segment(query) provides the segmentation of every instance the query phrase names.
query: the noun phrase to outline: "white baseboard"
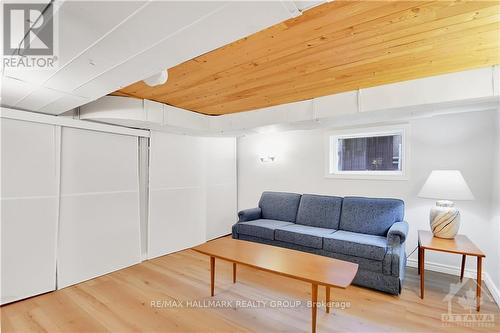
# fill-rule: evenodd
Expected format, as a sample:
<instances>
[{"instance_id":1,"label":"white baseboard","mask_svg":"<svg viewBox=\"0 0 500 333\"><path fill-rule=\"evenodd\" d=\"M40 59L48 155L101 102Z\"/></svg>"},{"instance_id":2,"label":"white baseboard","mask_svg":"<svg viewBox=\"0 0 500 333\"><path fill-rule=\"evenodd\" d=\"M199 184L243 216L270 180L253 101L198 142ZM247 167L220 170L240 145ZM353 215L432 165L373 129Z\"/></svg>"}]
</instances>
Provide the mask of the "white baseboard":
<instances>
[{"instance_id":1,"label":"white baseboard","mask_svg":"<svg viewBox=\"0 0 500 333\"><path fill-rule=\"evenodd\" d=\"M458 276L460 275L460 267L425 261L425 269L427 270ZM483 271L482 274L482 279L493 297L497 305L500 309L500 293L499 286L495 285L495 284L488 273ZM477 272L476 270L466 269L464 271L464 277L471 278L476 278ZM407 266L417 268L418 266L418 261L410 257L407 261Z\"/></svg>"},{"instance_id":2,"label":"white baseboard","mask_svg":"<svg viewBox=\"0 0 500 333\"><path fill-rule=\"evenodd\" d=\"M483 273L483 278L486 285L493 297L498 307L500 308L500 293L499 286L496 285L488 273L484 272L486 273Z\"/></svg>"}]
</instances>

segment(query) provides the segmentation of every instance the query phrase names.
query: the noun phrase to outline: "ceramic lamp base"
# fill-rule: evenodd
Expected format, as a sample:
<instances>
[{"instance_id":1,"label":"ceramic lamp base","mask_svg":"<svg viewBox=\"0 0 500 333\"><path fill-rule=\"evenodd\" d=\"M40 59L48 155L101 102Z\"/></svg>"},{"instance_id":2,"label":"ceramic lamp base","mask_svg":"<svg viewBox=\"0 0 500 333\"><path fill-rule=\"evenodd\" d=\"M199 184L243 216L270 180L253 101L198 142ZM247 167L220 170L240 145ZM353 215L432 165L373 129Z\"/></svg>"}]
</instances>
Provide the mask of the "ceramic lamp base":
<instances>
[{"instance_id":1,"label":"ceramic lamp base","mask_svg":"<svg viewBox=\"0 0 500 333\"><path fill-rule=\"evenodd\" d=\"M454 207L454 203L450 201L437 201L436 206L431 208L430 215L430 226L433 233L435 237L451 239L455 237L458 232L460 225L460 213L456 207Z\"/></svg>"}]
</instances>

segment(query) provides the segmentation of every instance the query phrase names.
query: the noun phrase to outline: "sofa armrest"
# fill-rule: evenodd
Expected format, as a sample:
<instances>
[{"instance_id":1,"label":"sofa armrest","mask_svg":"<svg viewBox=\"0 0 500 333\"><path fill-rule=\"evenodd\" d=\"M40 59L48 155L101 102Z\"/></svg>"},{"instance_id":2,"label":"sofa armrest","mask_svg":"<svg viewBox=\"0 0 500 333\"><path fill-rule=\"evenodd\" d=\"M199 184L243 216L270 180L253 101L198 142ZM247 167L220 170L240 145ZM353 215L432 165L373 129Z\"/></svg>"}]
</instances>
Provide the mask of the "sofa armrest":
<instances>
[{"instance_id":1,"label":"sofa armrest","mask_svg":"<svg viewBox=\"0 0 500 333\"><path fill-rule=\"evenodd\" d=\"M238 214L239 220L238 222L242 222L256 220L261 218L261 208L256 207L258 208L253 208L240 211Z\"/></svg>"},{"instance_id":2,"label":"sofa armrest","mask_svg":"<svg viewBox=\"0 0 500 333\"><path fill-rule=\"evenodd\" d=\"M401 244L405 242L408 232L409 226L407 222L405 221L401 221L393 224L389 230L387 236L387 240L389 245L392 246L396 246Z\"/></svg>"}]
</instances>

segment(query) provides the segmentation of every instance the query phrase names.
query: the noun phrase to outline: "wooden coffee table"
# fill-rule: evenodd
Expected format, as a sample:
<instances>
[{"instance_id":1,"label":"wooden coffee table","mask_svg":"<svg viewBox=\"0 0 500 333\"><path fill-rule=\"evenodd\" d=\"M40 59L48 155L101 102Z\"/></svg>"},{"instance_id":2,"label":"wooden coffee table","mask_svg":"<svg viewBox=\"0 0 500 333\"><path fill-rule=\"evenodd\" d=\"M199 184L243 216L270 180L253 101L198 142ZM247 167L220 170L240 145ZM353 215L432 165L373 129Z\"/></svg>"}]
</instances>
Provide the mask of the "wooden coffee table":
<instances>
[{"instance_id":1,"label":"wooden coffee table","mask_svg":"<svg viewBox=\"0 0 500 333\"><path fill-rule=\"evenodd\" d=\"M326 304L330 303L330 287L345 288L349 286L357 273L358 268L357 264L317 255L263 244L223 237L192 248L196 251L210 257L211 286L211 296L214 296L215 268L215 258L225 260L233 263L233 283L236 283L236 265L239 264L288 277L311 283L312 287L311 299L312 303L312 332L316 331L317 296L319 284L326 287ZM329 313L329 305L325 309Z\"/></svg>"},{"instance_id":2,"label":"wooden coffee table","mask_svg":"<svg viewBox=\"0 0 500 333\"><path fill-rule=\"evenodd\" d=\"M467 255L477 257L477 277L476 300L476 310L480 311L481 284L482 272L482 259L486 256L466 235L458 235L453 239L447 239L435 237L433 235L430 231L422 230L418 230L418 245L419 251L418 264L418 268L420 276L420 297L424 299L424 276L425 272L424 268L425 262L425 250L431 250L449 253L461 254L462 256L460 279L462 281L464 273L466 258Z\"/></svg>"}]
</instances>

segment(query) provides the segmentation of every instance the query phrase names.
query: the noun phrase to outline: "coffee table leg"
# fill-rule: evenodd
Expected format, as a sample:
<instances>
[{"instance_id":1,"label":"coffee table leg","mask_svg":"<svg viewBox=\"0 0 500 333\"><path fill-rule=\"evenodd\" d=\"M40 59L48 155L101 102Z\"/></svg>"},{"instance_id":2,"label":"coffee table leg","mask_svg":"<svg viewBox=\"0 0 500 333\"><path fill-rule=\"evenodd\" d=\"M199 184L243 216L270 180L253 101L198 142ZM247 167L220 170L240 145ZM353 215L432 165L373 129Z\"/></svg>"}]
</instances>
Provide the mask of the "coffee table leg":
<instances>
[{"instance_id":1,"label":"coffee table leg","mask_svg":"<svg viewBox=\"0 0 500 333\"><path fill-rule=\"evenodd\" d=\"M421 257L420 259L420 253L421 249L420 248L420 243L418 246L418 257L417 264L418 262L417 271L420 276L420 265L421 265L420 261Z\"/></svg>"},{"instance_id":2,"label":"coffee table leg","mask_svg":"<svg viewBox=\"0 0 500 333\"><path fill-rule=\"evenodd\" d=\"M326 286L326 313L330 313L330 287L328 286Z\"/></svg>"},{"instance_id":3,"label":"coffee table leg","mask_svg":"<svg viewBox=\"0 0 500 333\"><path fill-rule=\"evenodd\" d=\"M424 275L425 267L424 269L425 252L424 248L419 247L419 258L420 266L419 264L420 274L420 298L423 299L424 297Z\"/></svg>"},{"instance_id":4,"label":"coffee table leg","mask_svg":"<svg viewBox=\"0 0 500 333\"><path fill-rule=\"evenodd\" d=\"M465 265L466 261L466 256L464 253L462 256L461 270L460 277L460 282L462 282L464 274Z\"/></svg>"},{"instance_id":5,"label":"coffee table leg","mask_svg":"<svg viewBox=\"0 0 500 333\"><path fill-rule=\"evenodd\" d=\"M215 257L210 256L210 267L211 285L211 296L214 296L214 291L215 273Z\"/></svg>"},{"instance_id":6,"label":"coffee table leg","mask_svg":"<svg viewBox=\"0 0 500 333\"><path fill-rule=\"evenodd\" d=\"M318 285L316 284L312 284L312 291L311 295L312 305L311 309L312 317L312 328L311 332L314 333L316 332L316 327L317 307L317 303Z\"/></svg>"},{"instance_id":7,"label":"coffee table leg","mask_svg":"<svg viewBox=\"0 0 500 333\"><path fill-rule=\"evenodd\" d=\"M476 309L479 313L480 309L481 293L482 273L482 257L478 256L477 259L477 281L476 300Z\"/></svg>"},{"instance_id":8,"label":"coffee table leg","mask_svg":"<svg viewBox=\"0 0 500 333\"><path fill-rule=\"evenodd\" d=\"M236 283L236 270L237 268L236 263L233 263L233 283Z\"/></svg>"}]
</instances>

